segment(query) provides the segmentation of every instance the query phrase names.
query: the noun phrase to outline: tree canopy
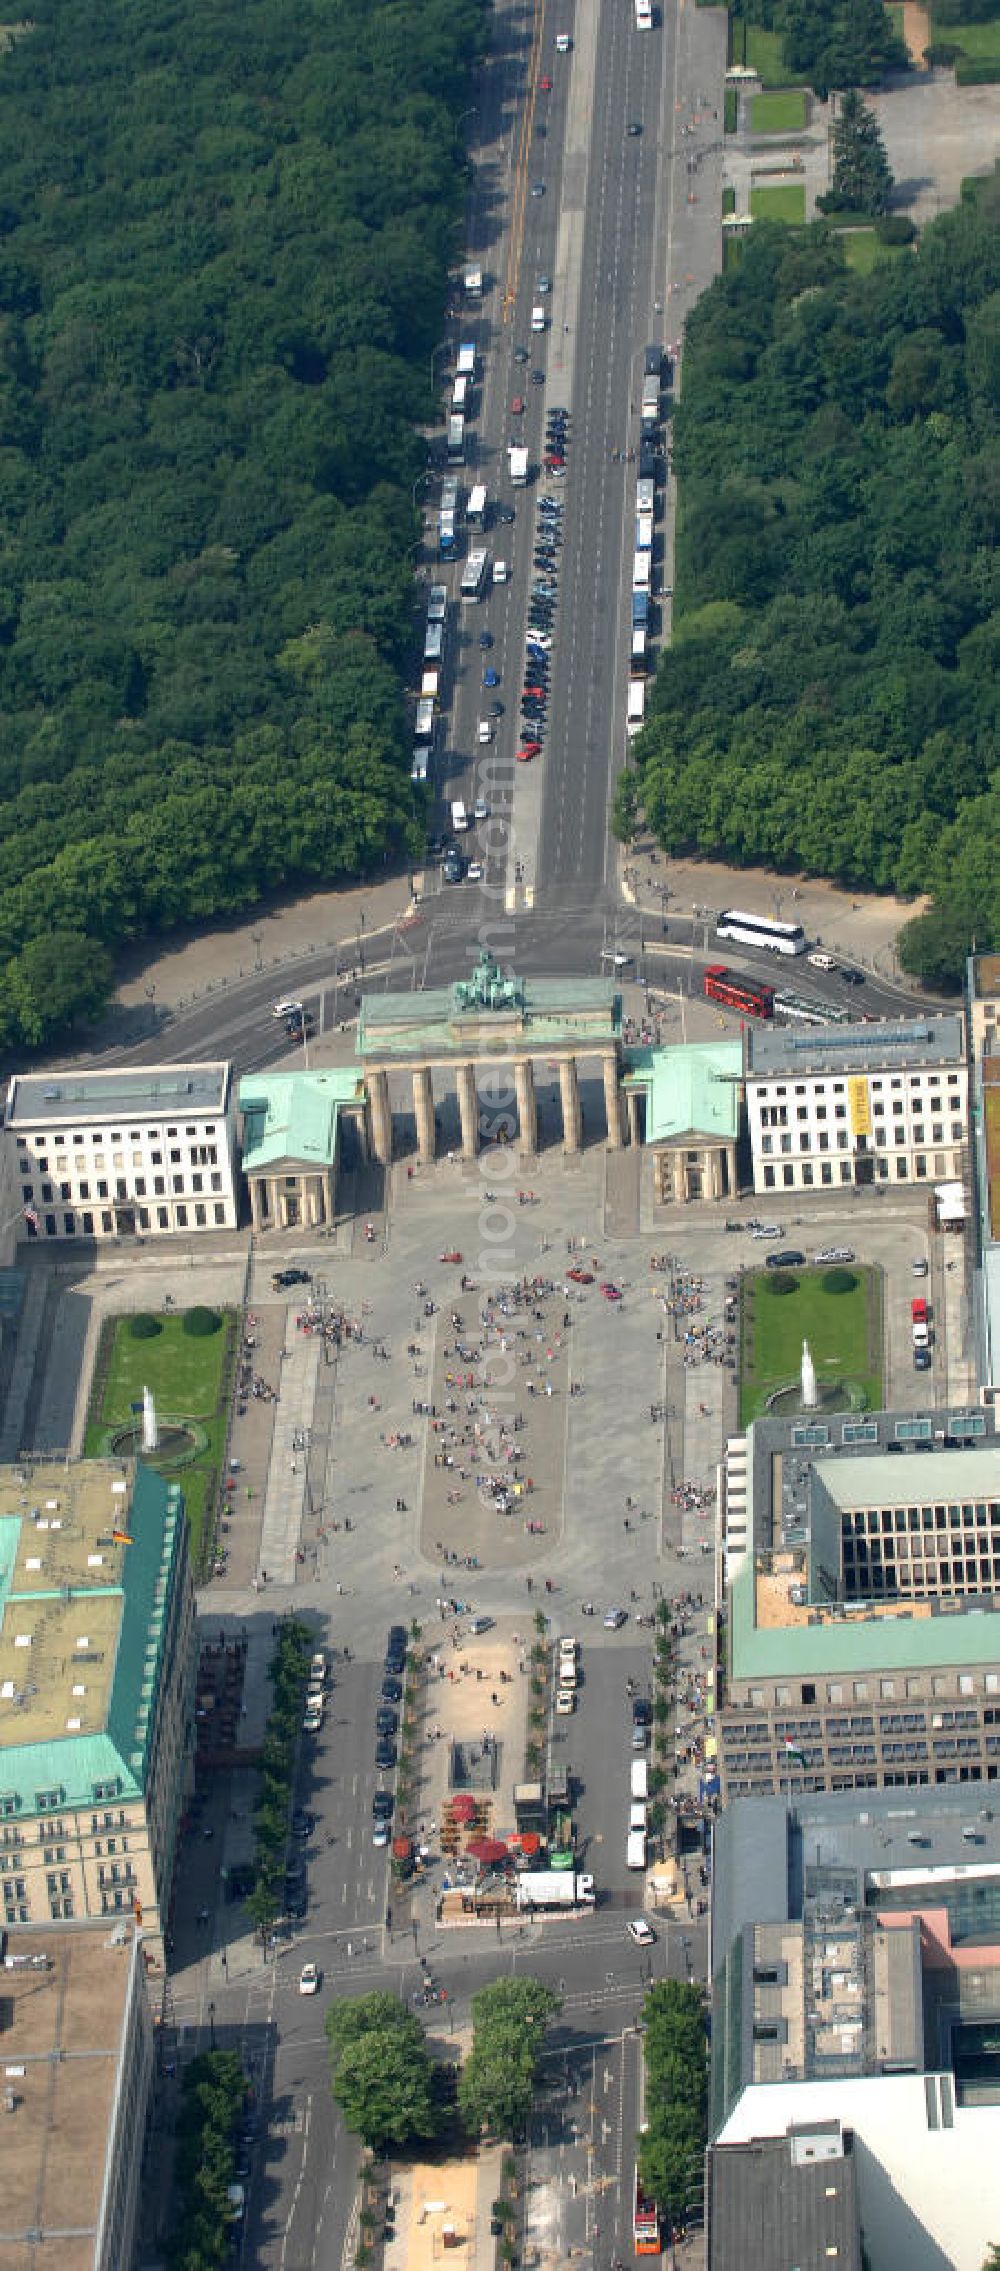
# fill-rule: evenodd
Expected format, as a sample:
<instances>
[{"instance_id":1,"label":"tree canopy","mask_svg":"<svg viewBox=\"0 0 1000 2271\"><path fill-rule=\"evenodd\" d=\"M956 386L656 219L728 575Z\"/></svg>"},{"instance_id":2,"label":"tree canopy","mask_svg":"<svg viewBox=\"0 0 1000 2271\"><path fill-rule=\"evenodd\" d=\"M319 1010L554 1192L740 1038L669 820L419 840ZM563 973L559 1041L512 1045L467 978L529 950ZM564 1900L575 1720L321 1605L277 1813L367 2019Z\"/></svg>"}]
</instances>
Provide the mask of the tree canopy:
<instances>
[{"instance_id":1,"label":"tree canopy","mask_svg":"<svg viewBox=\"0 0 1000 2271\"><path fill-rule=\"evenodd\" d=\"M841 245L825 222L800 231L755 224L738 265L706 292L689 321L683 396L676 413L673 455L680 486L674 639L660 666L635 752L646 819L668 852L710 852L732 861L802 869L856 886L933 895L936 911L904 933L903 961L930 978L957 977L971 938L984 948L1000 942L1000 780L996 768L1000 699L1000 179L994 174L928 227L918 247L864 277L847 274Z\"/></svg>"},{"instance_id":2,"label":"tree canopy","mask_svg":"<svg viewBox=\"0 0 1000 2271\"><path fill-rule=\"evenodd\" d=\"M510 2138L521 2134L530 2115L548 2023L561 2007L557 1995L531 1976L498 1979L478 1992L472 2002L474 2040L458 2081L458 2104L464 2122L471 2134Z\"/></svg>"},{"instance_id":3,"label":"tree canopy","mask_svg":"<svg viewBox=\"0 0 1000 2271\"><path fill-rule=\"evenodd\" d=\"M166 17L147 0L114 0L96 16L83 0L44 0L4 58L0 151L0 443L4 533L0 602L0 1040L39 1043L107 995L107 949L127 938L244 909L286 881L360 874L416 839L402 690L413 637L413 483L424 462L431 373L465 189L458 128L484 26L479 0L429 0L420 10L262 0L177 1Z\"/></svg>"},{"instance_id":4,"label":"tree canopy","mask_svg":"<svg viewBox=\"0 0 1000 2271\"><path fill-rule=\"evenodd\" d=\"M325 2019L331 2057L333 2095L349 2127L373 2150L398 2149L433 2138L440 2124L434 2069L421 2026L396 1997L382 1991L332 2004Z\"/></svg>"},{"instance_id":5,"label":"tree canopy","mask_svg":"<svg viewBox=\"0 0 1000 2271\"><path fill-rule=\"evenodd\" d=\"M782 60L787 71L811 86L822 100L833 90L876 85L890 69L906 70L909 54L881 0L736 0L733 15L779 33L782 39Z\"/></svg>"},{"instance_id":6,"label":"tree canopy","mask_svg":"<svg viewBox=\"0 0 1000 2271\"><path fill-rule=\"evenodd\" d=\"M845 94L837 109L832 131L832 147L834 166L832 191L821 202L824 212L849 211L876 217L886 212L893 183L893 179L877 117L853 88Z\"/></svg>"},{"instance_id":7,"label":"tree canopy","mask_svg":"<svg viewBox=\"0 0 1000 2271\"><path fill-rule=\"evenodd\" d=\"M639 2164L643 2181L664 2214L674 2221L683 2220L685 2211L695 2202L700 2207L707 2126L707 2043L702 1992L698 1986L667 1980L652 1986L643 2006L646 2125L639 2138Z\"/></svg>"}]
</instances>

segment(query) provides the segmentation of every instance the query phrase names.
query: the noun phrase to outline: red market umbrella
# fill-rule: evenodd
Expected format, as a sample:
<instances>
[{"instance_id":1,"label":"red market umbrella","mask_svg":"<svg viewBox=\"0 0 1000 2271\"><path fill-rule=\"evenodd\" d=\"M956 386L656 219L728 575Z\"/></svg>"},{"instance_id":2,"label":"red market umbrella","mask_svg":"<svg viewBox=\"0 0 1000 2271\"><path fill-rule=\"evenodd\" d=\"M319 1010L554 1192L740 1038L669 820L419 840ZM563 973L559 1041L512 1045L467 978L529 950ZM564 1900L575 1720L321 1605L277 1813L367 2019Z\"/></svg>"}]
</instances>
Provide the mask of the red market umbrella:
<instances>
[{"instance_id":1,"label":"red market umbrella","mask_svg":"<svg viewBox=\"0 0 1000 2271\"><path fill-rule=\"evenodd\" d=\"M481 1864L488 1865L498 1864L508 1859L507 1849L504 1843L496 1839L484 1837L471 1841L467 1848L468 1856Z\"/></svg>"},{"instance_id":2,"label":"red market umbrella","mask_svg":"<svg viewBox=\"0 0 1000 2271\"><path fill-rule=\"evenodd\" d=\"M537 1856L541 1846L541 1837L536 1833L528 1833L521 1834L520 1841L520 1849L526 1857Z\"/></svg>"},{"instance_id":3,"label":"red market umbrella","mask_svg":"<svg viewBox=\"0 0 1000 2271\"><path fill-rule=\"evenodd\" d=\"M456 1822L467 1823L474 1819L477 1810L476 1801L471 1794L459 1794L452 1800L450 1809L452 1817Z\"/></svg>"}]
</instances>

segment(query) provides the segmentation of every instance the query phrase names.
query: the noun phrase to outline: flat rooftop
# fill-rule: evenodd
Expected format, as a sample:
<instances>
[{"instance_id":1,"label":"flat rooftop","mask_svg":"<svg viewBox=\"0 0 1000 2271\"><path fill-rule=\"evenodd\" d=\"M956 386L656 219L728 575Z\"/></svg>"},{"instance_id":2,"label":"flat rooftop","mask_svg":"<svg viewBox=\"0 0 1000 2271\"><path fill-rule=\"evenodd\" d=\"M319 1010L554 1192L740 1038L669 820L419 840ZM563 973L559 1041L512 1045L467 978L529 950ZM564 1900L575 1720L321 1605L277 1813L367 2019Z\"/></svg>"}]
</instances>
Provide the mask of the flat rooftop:
<instances>
[{"instance_id":1,"label":"flat rooftop","mask_svg":"<svg viewBox=\"0 0 1000 2271\"><path fill-rule=\"evenodd\" d=\"M968 967L971 989L976 999L991 999L1000 994L1000 954L984 954L970 957Z\"/></svg>"},{"instance_id":2,"label":"flat rooftop","mask_svg":"<svg viewBox=\"0 0 1000 2271\"><path fill-rule=\"evenodd\" d=\"M509 998L501 998L504 983L501 979L496 1000L475 999L475 977L464 985L420 992L392 992L364 998L358 1021L357 1056L364 1061L410 1057L425 1060L459 1057L503 1060L515 1054L566 1045L585 1055L588 1040L595 1047L607 1046L621 1035L622 1001L612 982L601 979L514 979L505 982Z\"/></svg>"},{"instance_id":3,"label":"flat rooftop","mask_svg":"<svg viewBox=\"0 0 1000 2271\"><path fill-rule=\"evenodd\" d=\"M767 1026L747 1028L747 1079L824 1074L853 1074L863 1070L884 1068L910 1070L938 1064L954 1065L964 1060L964 1022L958 1013L947 1012L935 1018L915 1018L856 1023L797 1031Z\"/></svg>"},{"instance_id":4,"label":"flat rooftop","mask_svg":"<svg viewBox=\"0 0 1000 2271\"><path fill-rule=\"evenodd\" d=\"M825 1491L842 1506L913 1504L917 1490L936 1503L968 1490L995 1495L1000 1483L1000 1455L992 1409L958 1405L927 1412L801 1413L784 1418L766 1416L753 1422L747 1434L749 1502L754 1549L774 1549L807 1541L813 1500L812 1477L819 1470Z\"/></svg>"},{"instance_id":5,"label":"flat rooftop","mask_svg":"<svg viewBox=\"0 0 1000 2271\"><path fill-rule=\"evenodd\" d=\"M18 1928L9 1934L8 1954L45 1958L45 1968L0 1971L0 2087L13 2090L16 2110L3 2113L2 2187L0 2191L0 2271L92 2271L132 1965L137 1959L131 1929L118 1946L104 1924L67 1930Z\"/></svg>"},{"instance_id":6,"label":"flat rooftop","mask_svg":"<svg viewBox=\"0 0 1000 2271\"><path fill-rule=\"evenodd\" d=\"M105 1123L114 1119L138 1121L224 1113L227 1104L231 1069L227 1061L145 1067L15 1075L11 1083L5 1124L23 1130L69 1124Z\"/></svg>"},{"instance_id":7,"label":"flat rooftop","mask_svg":"<svg viewBox=\"0 0 1000 2271\"><path fill-rule=\"evenodd\" d=\"M16 1818L27 1820L37 1811L38 1792L60 1788L67 1804L92 1802L94 1784L113 1779L124 1796L141 1787L152 1727L170 1602L167 1581L178 1525L184 1521L182 1493L148 1468L107 1460L0 1468L0 1789L16 1803Z\"/></svg>"}]
</instances>

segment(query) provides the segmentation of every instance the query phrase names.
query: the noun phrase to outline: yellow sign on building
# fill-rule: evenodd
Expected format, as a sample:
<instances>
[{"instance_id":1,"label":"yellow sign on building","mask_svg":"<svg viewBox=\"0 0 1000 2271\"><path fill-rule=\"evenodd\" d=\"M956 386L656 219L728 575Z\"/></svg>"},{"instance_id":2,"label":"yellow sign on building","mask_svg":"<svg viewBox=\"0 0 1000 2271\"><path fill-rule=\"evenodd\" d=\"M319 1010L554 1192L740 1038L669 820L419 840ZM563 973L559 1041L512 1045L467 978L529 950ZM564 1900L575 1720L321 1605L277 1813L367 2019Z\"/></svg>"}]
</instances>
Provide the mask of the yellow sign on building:
<instances>
[{"instance_id":1,"label":"yellow sign on building","mask_svg":"<svg viewBox=\"0 0 1000 2271\"><path fill-rule=\"evenodd\" d=\"M856 1076L849 1079L848 1086L851 1126L853 1135L868 1137L871 1132L871 1120L868 1084L866 1076Z\"/></svg>"}]
</instances>

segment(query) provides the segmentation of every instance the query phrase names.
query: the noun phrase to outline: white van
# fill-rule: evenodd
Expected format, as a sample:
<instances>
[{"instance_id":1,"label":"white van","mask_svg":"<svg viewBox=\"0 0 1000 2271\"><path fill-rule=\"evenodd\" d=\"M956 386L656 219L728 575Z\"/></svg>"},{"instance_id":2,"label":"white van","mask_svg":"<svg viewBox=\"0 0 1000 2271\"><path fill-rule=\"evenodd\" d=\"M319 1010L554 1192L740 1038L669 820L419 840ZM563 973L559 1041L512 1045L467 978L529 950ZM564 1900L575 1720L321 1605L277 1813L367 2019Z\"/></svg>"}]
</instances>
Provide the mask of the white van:
<instances>
[{"instance_id":1,"label":"white van","mask_svg":"<svg viewBox=\"0 0 1000 2271\"><path fill-rule=\"evenodd\" d=\"M643 1829L630 1830L627 1838L626 1865L629 1871L640 1871L646 1868L646 1835Z\"/></svg>"},{"instance_id":2,"label":"white van","mask_svg":"<svg viewBox=\"0 0 1000 2271\"><path fill-rule=\"evenodd\" d=\"M426 750L422 748L415 748L413 754L411 769L411 781L416 785L425 785L428 779L428 755Z\"/></svg>"},{"instance_id":3,"label":"white van","mask_svg":"<svg viewBox=\"0 0 1000 2271\"><path fill-rule=\"evenodd\" d=\"M831 972L836 968L834 958L829 954L822 951L810 951L807 957L809 965L822 971Z\"/></svg>"},{"instance_id":4,"label":"white van","mask_svg":"<svg viewBox=\"0 0 1000 2271\"><path fill-rule=\"evenodd\" d=\"M649 551L635 551L633 564L632 587L634 593L642 591L649 593L651 586L651 555Z\"/></svg>"},{"instance_id":5,"label":"white van","mask_svg":"<svg viewBox=\"0 0 1000 2271\"><path fill-rule=\"evenodd\" d=\"M311 1657L309 1680L310 1687L322 1686L326 1679L327 1667L325 1652L317 1652Z\"/></svg>"},{"instance_id":6,"label":"white van","mask_svg":"<svg viewBox=\"0 0 1000 2271\"><path fill-rule=\"evenodd\" d=\"M454 415L464 415L468 408L469 379L463 375L456 378L453 385L452 402L452 410Z\"/></svg>"},{"instance_id":7,"label":"white van","mask_svg":"<svg viewBox=\"0 0 1000 2271\"><path fill-rule=\"evenodd\" d=\"M630 1779L631 1795L632 1800L646 1802L648 1795L648 1761L644 1758L631 1761Z\"/></svg>"},{"instance_id":8,"label":"white van","mask_svg":"<svg viewBox=\"0 0 1000 2271\"><path fill-rule=\"evenodd\" d=\"M629 1833L640 1831L645 1835L646 1829L646 1805L644 1800L633 1800L630 1805L629 1820Z\"/></svg>"},{"instance_id":9,"label":"white van","mask_svg":"<svg viewBox=\"0 0 1000 2271\"><path fill-rule=\"evenodd\" d=\"M531 319L531 330L535 333L541 333L545 331L547 321L545 307L539 303L532 306Z\"/></svg>"}]
</instances>

